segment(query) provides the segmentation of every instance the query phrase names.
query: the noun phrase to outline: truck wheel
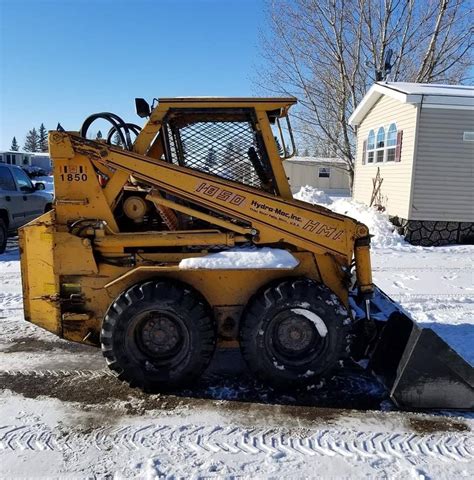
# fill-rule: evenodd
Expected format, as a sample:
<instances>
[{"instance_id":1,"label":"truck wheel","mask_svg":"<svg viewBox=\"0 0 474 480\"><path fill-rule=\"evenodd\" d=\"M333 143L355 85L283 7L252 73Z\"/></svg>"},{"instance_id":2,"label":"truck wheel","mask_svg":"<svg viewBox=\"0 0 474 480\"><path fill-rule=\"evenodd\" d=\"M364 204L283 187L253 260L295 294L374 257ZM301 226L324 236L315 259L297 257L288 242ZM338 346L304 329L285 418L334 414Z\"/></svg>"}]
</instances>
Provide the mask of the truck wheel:
<instances>
[{"instance_id":1,"label":"truck wheel","mask_svg":"<svg viewBox=\"0 0 474 480\"><path fill-rule=\"evenodd\" d=\"M302 385L314 382L315 378L327 374L349 355L349 345L351 321L343 304L328 288L309 279L290 279L264 288L249 301L242 318L240 332L240 343L243 356L250 370L260 379L276 387L284 387Z\"/></svg>"},{"instance_id":2,"label":"truck wheel","mask_svg":"<svg viewBox=\"0 0 474 480\"><path fill-rule=\"evenodd\" d=\"M121 379L133 387L139 387L146 391L156 391L168 387L175 387L197 379L208 365L215 349L216 341L216 328L207 303L201 295L190 287L178 282L166 280L155 280L133 286L125 291L113 302L104 318L101 333L101 346L108 365L117 375Z\"/></svg>"},{"instance_id":3,"label":"truck wheel","mask_svg":"<svg viewBox=\"0 0 474 480\"><path fill-rule=\"evenodd\" d=\"M8 231L4 220L0 218L0 254L4 253L4 252L6 248L8 233Z\"/></svg>"}]
</instances>

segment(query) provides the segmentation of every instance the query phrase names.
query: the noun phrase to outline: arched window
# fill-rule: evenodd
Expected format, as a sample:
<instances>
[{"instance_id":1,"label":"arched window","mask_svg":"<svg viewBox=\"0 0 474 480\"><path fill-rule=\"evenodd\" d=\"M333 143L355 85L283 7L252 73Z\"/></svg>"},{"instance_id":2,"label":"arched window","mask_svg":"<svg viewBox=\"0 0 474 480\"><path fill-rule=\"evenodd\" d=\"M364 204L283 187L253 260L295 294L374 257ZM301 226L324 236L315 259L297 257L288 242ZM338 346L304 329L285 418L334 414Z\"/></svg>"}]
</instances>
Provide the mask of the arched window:
<instances>
[{"instance_id":1,"label":"arched window","mask_svg":"<svg viewBox=\"0 0 474 480\"><path fill-rule=\"evenodd\" d=\"M378 130L377 134L376 143L376 162L378 163L383 162L384 158L385 136L385 131L384 127L380 127Z\"/></svg>"},{"instance_id":2,"label":"arched window","mask_svg":"<svg viewBox=\"0 0 474 480\"><path fill-rule=\"evenodd\" d=\"M371 164L375 163L394 162L400 162L401 156L401 150L403 130L399 130L395 122L390 124L369 130L367 138L363 143L363 146L365 154L363 163Z\"/></svg>"},{"instance_id":3,"label":"arched window","mask_svg":"<svg viewBox=\"0 0 474 480\"><path fill-rule=\"evenodd\" d=\"M367 142L367 163L373 163L374 161L375 147L375 135L374 130L370 130L368 135Z\"/></svg>"},{"instance_id":4,"label":"arched window","mask_svg":"<svg viewBox=\"0 0 474 480\"><path fill-rule=\"evenodd\" d=\"M387 150L386 159L387 162L391 161L395 161L395 157L397 141L397 127L393 122L389 127L387 132L386 147Z\"/></svg>"},{"instance_id":5,"label":"arched window","mask_svg":"<svg viewBox=\"0 0 474 480\"><path fill-rule=\"evenodd\" d=\"M368 136L367 145L367 149L369 150L373 150L375 147L375 137L374 130L370 130Z\"/></svg>"}]
</instances>

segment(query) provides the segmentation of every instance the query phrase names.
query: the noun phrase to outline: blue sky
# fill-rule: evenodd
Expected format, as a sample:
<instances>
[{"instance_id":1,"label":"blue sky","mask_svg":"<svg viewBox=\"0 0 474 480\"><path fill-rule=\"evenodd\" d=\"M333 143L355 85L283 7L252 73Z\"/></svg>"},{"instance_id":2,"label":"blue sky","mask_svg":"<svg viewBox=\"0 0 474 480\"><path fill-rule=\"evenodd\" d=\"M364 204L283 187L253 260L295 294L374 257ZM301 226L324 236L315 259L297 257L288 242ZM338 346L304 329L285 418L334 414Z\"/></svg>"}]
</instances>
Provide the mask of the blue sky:
<instances>
[{"instance_id":1,"label":"blue sky","mask_svg":"<svg viewBox=\"0 0 474 480\"><path fill-rule=\"evenodd\" d=\"M143 123L134 113L134 97L150 98L162 96L203 95L242 96L255 94L252 82L255 66L259 64L258 47L258 34L264 20L264 2L260 0L0 0L0 148L8 149L14 135L22 148L27 130L43 122L48 129L54 129L59 120L65 129L76 130L89 114L100 111L111 111L132 122Z\"/></svg>"}]
</instances>

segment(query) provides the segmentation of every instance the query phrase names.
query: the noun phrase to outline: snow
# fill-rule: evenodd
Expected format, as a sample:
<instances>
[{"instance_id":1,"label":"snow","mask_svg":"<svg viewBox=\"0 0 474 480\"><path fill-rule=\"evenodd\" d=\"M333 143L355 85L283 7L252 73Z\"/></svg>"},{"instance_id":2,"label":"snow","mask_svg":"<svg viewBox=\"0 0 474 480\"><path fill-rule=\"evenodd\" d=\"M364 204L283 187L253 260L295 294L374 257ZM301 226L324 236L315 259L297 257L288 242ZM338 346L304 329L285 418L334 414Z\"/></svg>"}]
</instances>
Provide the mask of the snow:
<instances>
[{"instance_id":1,"label":"snow","mask_svg":"<svg viewBox=\"0 0 474 480\"><path fill-rule=\"evenodd\" d=\"M426 247L414 246L406 242L391 223L387 215L349 198L335 198L306 185L295 195L297 199L326 207L338 213L350 216L365 224L373 236L371 240L373 275L374 283L402 306L422 327L431 328L468 361L474 366L474 284L473 280L474 264L474 245L456 245L445 247Z\"/></svg>"},{"instance_id":2,"label":"snow","mask_svg":"<svg viewBox=\"0 0 474 480\"><path fill-rule=\"evenodd\" d=\"M262 268L291 269L296 267L299 262L292 254L285 250L266 247L262 248L248 247L239 247L215 253L210 253L204 256L183 259L179 264L179 268L184 269L247 269Z\"/></svg>"},{"instance_id":3,"label":"snow","mask_svg":"<svg viewBox=\"0 0 474 480\"><path fill-rule=\"evenodd\" d=\"M23 319L19 257L17 239L10 239L6 253L0 256L0 478L150 478L428 478L474 478L474 415L467 413L457 417L452 413L427 414L393 411L394 405L384 399L377 408L342 410L306 407L272 401L270 390L265 400L239 402L239 388L220 385L210 387L211 397L191 391L175 394L140 396L136 389L121 387L122 396L116 397L116 380L110 377L100 351L61 340ZM453 346L468 361L474 364L474 246L426 248L410 246L394 232L385 215L347 199L333 198L306 187L299 194L300 199L348 213L367 224L374 236L372 256L374 282L425 327L432 328ZM261 262L268 254L270 264L285 263L273 249L231 249L224 257L211 254L203 258L221 265L232 260L248 268L250 261ZM307 387L308 393L318 395L326 384L322 381ZM73 399L61 397L69 387ZM307 314L310 306L302 304L298 309ZM105 393L104 401L94 398ZM90 383L90 398L85 393Z\"/></svg>"},{"instance_id":4,"label":"snow","mask_svg":"<svg viewBox=\"0 0 474 480\"><path fill-rule=\"evenodd\" d=\"M428 84L400 82L377 82L371 86L369 90L348 119L349 124L353 126L359 125L363 120L374 104L380 99L382 95L387 95L402 103L417 104L422 104L424 108L431 106L437 106L441 108L460 109L472 110L474 107L474 86L456 85Z\"/></svg>"},{"instance_id":5,"label":"snow","mask_svg":"<svg viewBox=\"0 0 474 480\"><path fill-rule=\"evenodd\" d=\"M295 194L295 198L309 203L321 205L330 209L335 212L351 217L365 224L369 229L371 235L373 236L371 240L371 247L374 248L400 247L409 248L402 236L397 233L395 228L388 218L388 215L377 211L348 197L330 197L323 192L315 189L309 186L301 187L299 192Z\"/></svg>"},{"instance_id":6,"label":"snow","mask_svg":"<svg viewBox=\"0 0 474 480\"><path fill-rule=\"evenodd\" d=\"M279 363L275 360L274 359L273 364L278 370L285 370L285 367L283 365L277 364Z\"/></svg>"},{"instance_id":7,"label":"snow","mask_svg":"<svg viewBox=\"0 0 474 480\"><path fill-rule=\"evenodd\" d=\"M318 315L311 311L306 309L300 308L295 308L290 311L297 314L301 315L308 319L308 320L314 324L318 332L321 337L325 337L328 332L327 328L324 322Z\"/></svg>"},{"instance_id":8,"label":"snow","mask_svg":"<svg viewBox=\"0 0 474 480\"><path fill-rule=\"evenodd\" d=\"M424 95L462 96L474 98L474 86L462 85L434 84L402 82L381 82L380 85L386 86L400 91L407 94Z\"/></svg>"}]
</instances>

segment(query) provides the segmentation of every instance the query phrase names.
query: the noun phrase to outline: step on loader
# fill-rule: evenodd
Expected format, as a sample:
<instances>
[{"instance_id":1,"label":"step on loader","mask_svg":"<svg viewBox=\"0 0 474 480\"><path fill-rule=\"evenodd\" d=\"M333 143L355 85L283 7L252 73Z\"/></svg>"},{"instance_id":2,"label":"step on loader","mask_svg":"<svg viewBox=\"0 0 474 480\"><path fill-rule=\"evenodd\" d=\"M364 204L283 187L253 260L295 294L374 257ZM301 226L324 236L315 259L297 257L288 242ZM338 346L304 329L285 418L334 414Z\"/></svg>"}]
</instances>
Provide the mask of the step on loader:
<instances>
[{"instance_id":1,"label":"step on loader","mask_svg":"<svg viewBox=\"0 0 474 480\"><path fill-rule=\"evenodd\" d=\"M287 110L297 101L293 98L162 98L151 108L144 99L136 99L137 115L148 119L142 129L108 112L91 115L78 132L50 131L49 149L54 167L55 197L54 208L20 230L20 243L25 319L66 339L100 347L109 367L126 383L150 392L185 385L202 375L217 348L240 348L251 372L275 387L298 387L330 374L348 359L368 359L368 367L385 383L394 402L401 408L474 408L473 368L432 331L420 327L371 282L370 233L365 225L353 219L294 199L281 162L295 151ZM207 260L216 252L258 252L261 247L282 250L293 261L257 268L244 262L217 267ZM99 119L112 125L105 141L88 139L90 126Z\"/></svg>"}]
</instances>

